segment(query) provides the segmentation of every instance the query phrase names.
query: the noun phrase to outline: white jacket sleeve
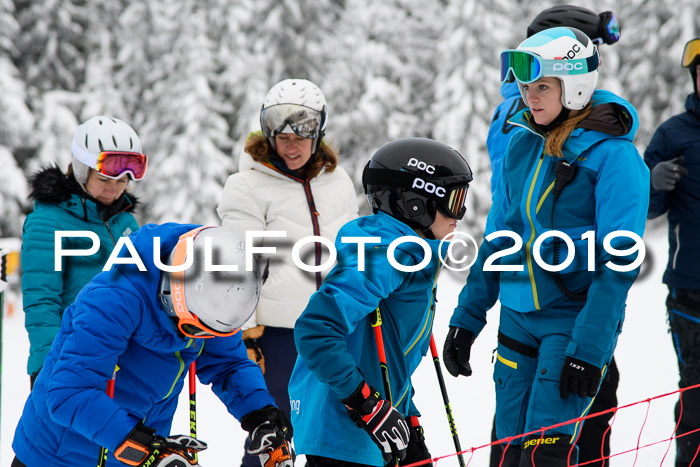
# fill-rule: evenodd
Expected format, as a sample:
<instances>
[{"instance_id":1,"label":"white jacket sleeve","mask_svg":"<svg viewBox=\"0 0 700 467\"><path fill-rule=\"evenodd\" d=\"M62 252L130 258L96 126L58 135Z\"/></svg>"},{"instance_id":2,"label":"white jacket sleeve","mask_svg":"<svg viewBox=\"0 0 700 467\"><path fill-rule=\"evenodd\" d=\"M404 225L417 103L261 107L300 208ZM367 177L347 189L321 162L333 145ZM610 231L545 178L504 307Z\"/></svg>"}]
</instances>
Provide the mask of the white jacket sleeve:
<instances>
[{"instance_id":1,"label":"white jacket sleeve","mask_svg":"<svg viewBox=\"0 0 700 467\"><path fill-rule=\"evenodd\" d=\"M237 173L229 176L226 182L217 208L217 212L221 221L222 226L232 230L245 238L246 231L261 231L266 229L266 221L265 216L251 190L241 174ZM254 312L250 319L242 326L242 331L257 326L256 315Z\"/></svg>"}]
</instances>

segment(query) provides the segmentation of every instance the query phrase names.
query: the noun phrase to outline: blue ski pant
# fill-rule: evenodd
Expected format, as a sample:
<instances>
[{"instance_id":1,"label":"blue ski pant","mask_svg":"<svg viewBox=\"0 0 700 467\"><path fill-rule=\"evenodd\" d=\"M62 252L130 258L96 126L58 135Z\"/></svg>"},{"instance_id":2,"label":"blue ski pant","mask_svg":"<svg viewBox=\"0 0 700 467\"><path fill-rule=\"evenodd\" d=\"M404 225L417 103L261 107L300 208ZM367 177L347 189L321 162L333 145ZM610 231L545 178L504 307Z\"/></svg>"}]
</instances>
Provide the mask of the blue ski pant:
<instances>
[{"instance_id":1,"label":"blue ski pant","mask_svg":"<svg viewBox=\"0 0 700 467\"><path fill-rule=\"evenodd\" d=\"M581 398L572 394L566 399L560 398L559 383L561 371L566 357L565 351L570 341L578 310L544 310L527 313L520 313L503 306L500 315L499 341L493 375L496 391L496 434L500 439L534 431L586 415L593 402L593 398ZM571 423L546 432L567 435L569 443L573 443L581 427L582 423ZM513 441L513 445L522 444L522 437Z\"/></svg>"}]
</instances>

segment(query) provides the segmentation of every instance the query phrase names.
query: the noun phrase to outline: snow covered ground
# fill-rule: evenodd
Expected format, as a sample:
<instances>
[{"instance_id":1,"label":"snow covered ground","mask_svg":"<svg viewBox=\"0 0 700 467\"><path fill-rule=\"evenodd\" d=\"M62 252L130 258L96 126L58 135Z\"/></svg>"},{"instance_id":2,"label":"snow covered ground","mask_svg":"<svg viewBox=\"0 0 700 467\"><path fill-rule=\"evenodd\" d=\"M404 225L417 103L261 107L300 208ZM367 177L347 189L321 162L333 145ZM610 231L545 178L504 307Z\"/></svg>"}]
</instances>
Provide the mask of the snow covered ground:
<instances>
[{"instance_id":1,"label":"snow covered ground","mask_svg":"<svg viewBox=\"0 0 700 467\"><path fill-rule=\"evenodd\" d=\"M625 325L615 353L621 375L618 397L621 406L675 391L677 387L677 366L666 324L665 301L667 291L661 280L667 257L665 226L645 235L645 242L654 259L653 270L635 283L629 295ZM489 442L494 406L491 356L496 344L498 313L495 309L490 312L489 323L474 345L471 362L475 374L469 378L453 378L444 370L452 407L463 449L481 446ZM9 466L13 457L11 441L29 389L28 378L25 371L29 343L23 325L23 314L20 306L16 312L5 320L3 327L2 383L0 449L0 466ZM245 433L208 388L200 385L197 390L198 436L211 447L199 457L203 466L239 465ZM674 428L672 409L677 397L671 396L619 411L613 425L612 453L633 450L637 444L641 446L669 438ZM422 420L429 448L433 456L444 456L454 452L432 360L428 357L424 359L413 379L416 390L415 402L423 415ZM449 319L462 284L449 274L441 274L438 290L438 305L434 328L436 344L441 351ZM642 467L660 466L669 443L662 443L653 447L616 457L611 462L612 467L635 466ZM173 426L173 432L188 433L187 393L182 398ZM468 465L477 467L488 466L488 448L476 450ZM662 466L673 466L674 448L672 444ZM459 465L455 456L437 462L442 467ZM648 407L648 419L644 425Z\"/></svg>"}]
</instances>

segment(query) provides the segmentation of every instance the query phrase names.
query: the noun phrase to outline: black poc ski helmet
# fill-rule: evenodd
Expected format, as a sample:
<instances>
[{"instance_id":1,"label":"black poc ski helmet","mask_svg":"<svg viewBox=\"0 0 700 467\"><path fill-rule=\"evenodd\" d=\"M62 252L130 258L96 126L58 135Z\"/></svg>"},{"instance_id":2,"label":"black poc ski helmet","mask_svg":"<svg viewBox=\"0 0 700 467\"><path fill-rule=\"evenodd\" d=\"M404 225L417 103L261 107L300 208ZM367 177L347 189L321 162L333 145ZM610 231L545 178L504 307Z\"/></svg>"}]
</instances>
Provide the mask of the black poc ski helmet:
<instances>
[{"instance_id":1,"label":"black poc ski helmet","mask_svg":"<svg viewBox=\"0 0 700 467\"><path fill-rule=\"evenodd\" d=\"M362 181L365 193L374 212L382 211L414 228L422 231L432 238L430 227L434 222L437 210L450 218L461 219L467 210L464 205L469 184L473 178L471 169L461 154L453 148L434 140L425 138L406 138L387 143L378 149L364 168Z\"/></svg>"},{"instance_id":2,"label":"black poc ski helmet","mask_svg":"<svg viewBox=\"0 0 700 467\"><path fill-rule=\"evenodd\" d=\"M584 33L596 44L612 44L619 39L619 26L612 12L608 11L598 14L588 9L582 7L571 5L559 5L543 10L532 20L527 29L527 38L546 29L554 27L572 27L580 30ZM609 29L608 26L613 24L618 27L617 31Z\"/></svg>"}]
</instances>

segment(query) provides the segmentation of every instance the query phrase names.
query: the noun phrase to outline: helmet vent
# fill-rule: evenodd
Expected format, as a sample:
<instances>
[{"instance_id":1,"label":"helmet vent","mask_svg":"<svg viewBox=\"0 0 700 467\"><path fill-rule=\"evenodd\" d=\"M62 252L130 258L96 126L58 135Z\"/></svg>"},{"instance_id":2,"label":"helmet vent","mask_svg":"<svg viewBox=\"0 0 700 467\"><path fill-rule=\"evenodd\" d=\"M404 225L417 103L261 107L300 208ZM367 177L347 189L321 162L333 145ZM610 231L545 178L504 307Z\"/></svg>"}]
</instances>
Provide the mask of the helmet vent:
<instances>
[{"instance_id":1,"label":"helmet vent","mask_svg":"<svg viewBox=\"0 0 700 467\"><path fill-rule=\"evenodd\" d=\"M114 135L112 135L112 140L114 144L115 147L118 147L118 144Z\"/></svg>"},{"instance_id":2,"label":"helmet vent","mask_svg":"<svg viewBox=\"0 0 700 467\"><path fill-rule=\"evenodd\" d=\"M105 151L104 150L103 144L102 144L101 140L98 139L98 143L100 151L101 152Z\"/></svg>"}]
</instances>

